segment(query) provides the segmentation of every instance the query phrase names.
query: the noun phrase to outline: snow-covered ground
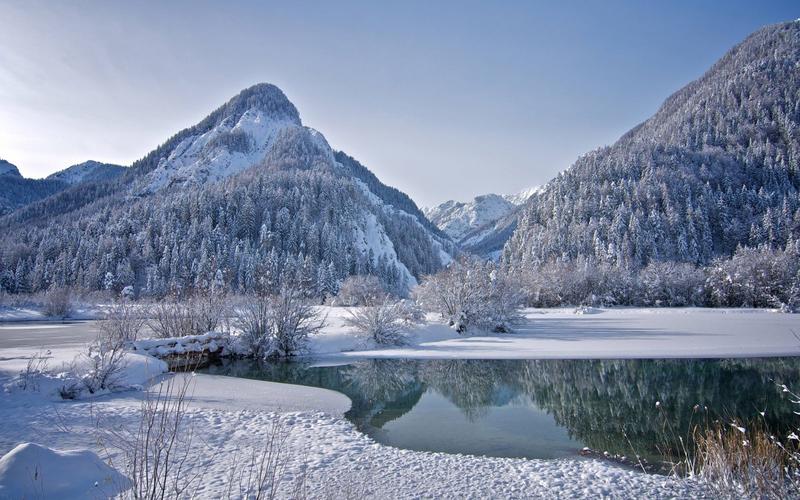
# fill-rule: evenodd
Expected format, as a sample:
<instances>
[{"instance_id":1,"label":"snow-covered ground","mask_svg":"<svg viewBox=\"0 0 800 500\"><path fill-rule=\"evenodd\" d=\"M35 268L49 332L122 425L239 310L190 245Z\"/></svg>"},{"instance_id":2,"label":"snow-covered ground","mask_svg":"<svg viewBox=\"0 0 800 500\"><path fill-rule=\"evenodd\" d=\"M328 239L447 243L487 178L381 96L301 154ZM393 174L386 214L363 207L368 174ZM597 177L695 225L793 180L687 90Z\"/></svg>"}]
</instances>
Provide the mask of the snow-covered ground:
<instances>
[{"instance_id":1,"label":"snow-covered ground","mask_svg":"<svg viewBox=\"0 0 800 500\"><path fill-rule=\"evenodd\" d=\"M761 309L709 309L695 308L649 309L644 308L586 309L565 308L555 309L529 309L525 311L526 321L511 334L473 335L461 336L429 314L429 323L414 330L406 347L376 348L355 337L345 321L349 313L346 308L331 308L327 311L328 327L311 342L314 354L354 357L485 359L566 359L629 358L707 358L793 356L800 355L800 340L794 334L800 335L800 315L779 313Z\"/></svg>"},{"instance_id":2,"label":"snow-covered ground","mask_svg":"<svg viewBox=\"0 0 800 500\"><path fill-rule=\"evenodd\" d=\"M595 459L537 460L491 458L402 450L375 443L342 417L350 403L344 395L321 389L200 374L194 375L165 375L190 379L192 399L185 424L196 435L188 465L204 473L195 493L202 498L215 498L225 494L230 471L263 440L274 422L282 422L290 432L288 443L291 459L284 478L288 482L305 470L309 497L370 496L380 498L461 497L470 498L584 497L692 497L706 494L700 483L644 474ZM376 350L343 323L349 312L342 308L327 308L328 327L312 341L312 351L319 355L348 357L487 358L695 357L800 355L800 343L791 331L800 331L800 316L750 310L659 309L584 310L564 309L525 311L528 321L513 334L460 336L437 321L416 329L407 347ZM90 449L122 470L119 453L98 443L103 429L134 428L144 392L132 391L109 394L87 400L63 401L44 384L38 391L13 390L0 395L0 455L27 441L59 450ZM0 383L4 384L24 367L40 340L24 343L25 325L4 325L0 332ZM51 369L69 360L81 351L81 343L70 335L48 346ZM162 377L154 368L150 391L156 390Z\"/></svg>"}]
</instances>

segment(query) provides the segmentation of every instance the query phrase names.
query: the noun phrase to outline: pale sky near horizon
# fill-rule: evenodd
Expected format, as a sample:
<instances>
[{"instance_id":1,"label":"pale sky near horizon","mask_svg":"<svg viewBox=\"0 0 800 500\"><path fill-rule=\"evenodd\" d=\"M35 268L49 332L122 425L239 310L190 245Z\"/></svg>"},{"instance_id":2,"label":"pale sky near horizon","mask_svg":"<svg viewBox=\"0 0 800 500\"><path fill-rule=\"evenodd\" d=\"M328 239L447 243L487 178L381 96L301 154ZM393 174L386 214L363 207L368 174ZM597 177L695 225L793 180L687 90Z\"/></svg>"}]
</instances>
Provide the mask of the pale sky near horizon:
<instances>
[{"instance_id":1,"label":"pale sky near horizon","mask_svg":"<svg viewBox=\"0 0 800 500\"><path fill-rule=\"evenodd\" d=\"M386 183L405 191L422 207L450 199L465 200L486 192L511 193L544 183L572 164L578 155L615 141L621 134L654 113L668 95L699 76L729 48L763 25L800 18L800 5L787 1L557 2L341 2L143 2L97 1L49 2L0 0L0 157L17 165L25 177L40 177L88 159L128 165L183 128L191 126L245 87L262 81L277 84L297 107L304 123L321 131L333 147L356 157Z\"/></svg>"}]
</instances>

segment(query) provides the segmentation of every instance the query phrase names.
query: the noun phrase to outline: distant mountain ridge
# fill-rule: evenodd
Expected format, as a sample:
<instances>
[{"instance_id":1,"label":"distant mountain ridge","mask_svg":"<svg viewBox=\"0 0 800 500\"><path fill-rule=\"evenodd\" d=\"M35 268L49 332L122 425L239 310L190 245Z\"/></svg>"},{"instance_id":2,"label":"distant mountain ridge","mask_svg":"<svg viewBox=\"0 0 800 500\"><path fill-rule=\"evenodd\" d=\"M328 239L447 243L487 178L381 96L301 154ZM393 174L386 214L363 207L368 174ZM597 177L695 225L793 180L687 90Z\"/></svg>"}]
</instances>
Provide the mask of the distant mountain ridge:
<instances>
[{"instance_id":1,"label":"distant mountain ridge","mask_svg":"<svg viewBox=\"0 0 800 500\"><path fill-rule=\"evenodd\" d=\"M461 249L485 257L496 258L506 241L510 236L516 226L516 216L520 207L530 197L541 189L534 187L511 195L488 194L479 196L468 202L461 202L450 200L431 208L425 208L424 212L428 219L458 244Z\"/></svg>"},{"instance_id":2,"label":"distant mountain ridge","mask_svg":"<svg viewBox=\"0 0 800 500\"><path fill-rule=\"evenodd\" d=\"M86 182L107 181L115 178L120 175L125 171L125 167L118 165L98 162L93 160L74 165L63 170L52 174L46 178L50 180L58 180L70 185L74 185Z\"/></svg>"},{"instance_id":3,"label":"distant mountain ridge","mask_svg":"<svg viewBox=\"0 0 800 500\"><path fill-rule=\"evenodd\" d=\"M82 163L52 174L45 179L29 179L22 176L16 166L5 160L0 160L0 216L4 215L65 190L72 186L85 183L110 181L123 173L124 167L92 161Z\"/></svg>"}]
</instances>

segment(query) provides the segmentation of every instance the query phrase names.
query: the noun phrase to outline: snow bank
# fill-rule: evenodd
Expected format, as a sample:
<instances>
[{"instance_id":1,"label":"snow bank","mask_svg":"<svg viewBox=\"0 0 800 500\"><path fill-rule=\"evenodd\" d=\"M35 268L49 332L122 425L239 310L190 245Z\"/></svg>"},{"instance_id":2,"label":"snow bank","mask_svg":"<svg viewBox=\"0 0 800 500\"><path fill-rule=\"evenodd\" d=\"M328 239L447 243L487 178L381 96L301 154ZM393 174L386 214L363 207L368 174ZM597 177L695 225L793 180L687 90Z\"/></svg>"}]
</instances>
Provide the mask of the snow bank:
<instances>
[{"instance_id":1,"label":"snow bank","mask_svg":"<svg viewBox=\"0 0 800 500\"><path fill-rule=\"evenodd\" d=\"M119 379L119 384L122 388L129 389L141 389L153 379L169 371L165 362L154 357L135 353L125 353L123 359L124 367Z\"/></svg>"},{"instance_id":2,"label":"snow bank","mask_svg":"<svg viewBox=\"0 0 800 500\"><path fill-rule=\"evenodd\" d=\"M129 488L130 480L104 463L94 452L87 450L63 451L56 450L32 443L21 443L0 459L0 498L57 498L62 499L109 498Z\"/></svg>"},{"instance_id":3,"label":"snow bank","mask_svg":"<svg viewBox=\"0 0 800 500\"><path fill-rule=\"evenodd\" d=\"M144 339L133 342L132 347L134 351L140 351L153 356L164 356L197 352L216 352L224 347L226 343L226 335L219 332L208 332L201 335L190 335L179 337Z\"/></svg>"}]
</instances>

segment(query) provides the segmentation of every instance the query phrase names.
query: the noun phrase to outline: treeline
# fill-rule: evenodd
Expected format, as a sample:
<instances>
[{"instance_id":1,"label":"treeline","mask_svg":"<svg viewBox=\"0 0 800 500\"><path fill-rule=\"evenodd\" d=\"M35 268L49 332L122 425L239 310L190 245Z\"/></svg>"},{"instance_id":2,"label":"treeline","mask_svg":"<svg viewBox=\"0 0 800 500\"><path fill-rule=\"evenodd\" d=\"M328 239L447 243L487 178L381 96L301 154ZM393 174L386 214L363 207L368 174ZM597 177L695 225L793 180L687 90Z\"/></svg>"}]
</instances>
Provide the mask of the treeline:
<instances>
[{"instance_id":1,"label":"treeline","mask_svg":"<svg viewBox=\"0 0 800 500\"><path fill-rule=\"evenodd\" d=\"M526 305L533 307L555 307L569 305L610 306L618 305L635 306L678 307L682 306L779 308L788 312L800 310L800 242L792 240L782 249L774 249L767 245L738 248L732 257L716 259L706 267L672 261L654 261L641 268L625 268L583 256L573 260L550 260L534 268L511 268L507 270L524 295Z\"/></svg>"}]
</instances>

